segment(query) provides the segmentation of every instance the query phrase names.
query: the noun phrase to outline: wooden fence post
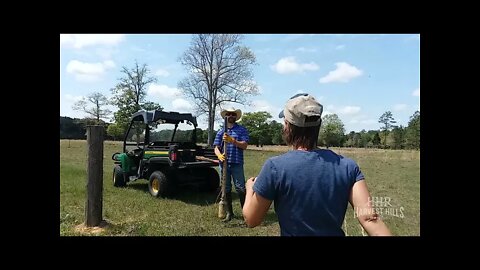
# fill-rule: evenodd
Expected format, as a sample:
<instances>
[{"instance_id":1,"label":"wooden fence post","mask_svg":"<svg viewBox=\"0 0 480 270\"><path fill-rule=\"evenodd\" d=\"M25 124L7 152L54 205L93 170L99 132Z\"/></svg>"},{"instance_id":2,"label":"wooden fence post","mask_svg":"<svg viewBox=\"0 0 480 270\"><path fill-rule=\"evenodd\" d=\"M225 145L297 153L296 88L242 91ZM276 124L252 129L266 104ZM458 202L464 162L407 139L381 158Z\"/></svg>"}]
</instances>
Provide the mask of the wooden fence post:
<instances>
[{"instance_id":1,"label":"wooden fence post","mask_svg":"<svg viewBox=\"0 0 480 270\"><path fill-rule=\"evenodd\" d=\"M99 226L102 220L103 194L103 174L104 132L104 126L93 125L91 126L87 126L87 149L88 153L87 172L87 196L85 208L85 214L86 218L85 225L89 227Z\"/></svg>"}]
</instances>

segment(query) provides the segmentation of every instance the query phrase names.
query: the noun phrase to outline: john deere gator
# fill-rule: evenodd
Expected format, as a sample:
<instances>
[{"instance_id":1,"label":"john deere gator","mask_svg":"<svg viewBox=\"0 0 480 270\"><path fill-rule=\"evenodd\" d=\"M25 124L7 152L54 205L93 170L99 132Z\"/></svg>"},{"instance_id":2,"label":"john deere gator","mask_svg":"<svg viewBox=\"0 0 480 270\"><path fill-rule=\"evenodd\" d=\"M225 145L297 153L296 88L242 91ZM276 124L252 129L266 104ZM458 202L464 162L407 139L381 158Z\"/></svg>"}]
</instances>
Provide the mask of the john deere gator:
<instances>
[{"instance_id":1,"label":"john deere gator","mask_svg":"<svg viewBox=\"0 0 480 270\"><path fill-rule=\"evenodd\" d=\"M172 194L185 186L193 185L204 191L217 191L220 182L218 173L215 167L219 165L217 158L212 147L197 145L197 122L195 117L188 113L168 112L155 110L153 111L139 111L132 115L131 121L123 141L123 153L115 153L112 157L115 165L113 171L113 186L118 187L124 187L130 182L139 179L147 179L149 191L154 197L164 197Z\"/></svg>"}]
</instances>

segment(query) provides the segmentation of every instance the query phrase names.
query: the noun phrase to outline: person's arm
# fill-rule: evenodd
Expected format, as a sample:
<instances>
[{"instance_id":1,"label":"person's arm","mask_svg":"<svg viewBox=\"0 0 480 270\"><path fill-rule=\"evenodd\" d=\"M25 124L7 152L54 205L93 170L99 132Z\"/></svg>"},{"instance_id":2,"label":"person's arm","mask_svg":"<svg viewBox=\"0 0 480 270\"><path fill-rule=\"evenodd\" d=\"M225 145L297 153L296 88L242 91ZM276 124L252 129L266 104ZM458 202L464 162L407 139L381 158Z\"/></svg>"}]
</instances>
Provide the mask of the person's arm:
<instances>
[{"instance_id":1,"label":"person's arm","mask_svg":"<svg viewBox=\"0 0 480 270\"><path fill-rule=\"evenodd\" d=\"M227 143L231 143L235 146L244 150L246 150L248 145L249 144L245 141L239 141L227 134L224 134L223 137L223 141L224 139Z\"/></svg>"},{"instance_id":2,"label":"person's arm","mask_svg":"<svg viewBox=\"0 0 480 270\"><path fill-rule=\"evenodd\" d=\"M244 218L245 222L248 227L252 228L260 225L269 209L272 201L265 198L260 195L253 190L253 185L256 178L252 177L246 181L246 194L244 206L242 211Z\"/></svg>"},{"instance_id":3,"label":"person's arm","mask_svg":"<svg viewBox=\"0 0 480 270\"><path fill-rule=\"evenodd\" d=\"M222 137L223 131L218 131L215 137L215 139L213 145L215 146L214 148L214 152L219 160L223 162L225 159L225 157L222 152L221 152L219 147L222 142Z\"/></svg>"},{"instance_id":4,"label":"person's arm","mask_svg":"<svg viewBox=\"0 0 480 270\"><path fill-rule=\"evenodd\" d=\"M223 162L225 159L225 157L223 153L221 153L219 147L215 145L214 151L218 159Z\"/></svg>"},{"instance_id":5,"label":"person's arm","mask_svg":"<svg viewBox=\"0 0 480 270\"><path fill-rule=\"evenodd\" d=\"M240 141L234 140L233 144L238 147L244 150L246 150L248 146L248 143L245 141Z\"/></svg>"},{"instance_id":6,"label":"person's arm","mask_svg":"<svg viewBox=\"0 0 480 270\"><path fill-rule=\"evenodd\" d=\"M369 201L370 196L365 180L360 180L355 182L352 188L349 199L350 203L354 209L355 213L358 213L357 218L359 222L368 234L370 236L392 236L390 231L382 220L379 217L377 212L376 214Z\"/></svg>"}]
</instances>

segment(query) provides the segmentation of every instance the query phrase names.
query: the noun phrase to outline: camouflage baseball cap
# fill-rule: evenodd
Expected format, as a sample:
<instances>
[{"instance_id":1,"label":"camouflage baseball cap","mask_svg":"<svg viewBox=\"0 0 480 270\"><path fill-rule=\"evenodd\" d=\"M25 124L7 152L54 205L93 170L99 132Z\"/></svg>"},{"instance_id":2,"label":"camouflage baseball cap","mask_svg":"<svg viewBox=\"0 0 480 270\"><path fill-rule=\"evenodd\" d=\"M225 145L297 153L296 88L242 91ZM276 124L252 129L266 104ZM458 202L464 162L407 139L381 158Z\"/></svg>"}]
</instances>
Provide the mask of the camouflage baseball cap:
<instances>
[{"instance_id":1,"label":"camouflage baseball cap","mask_svg":"<svg viewBox=\"0 0 480 270\"><path fill-rule=\"evenodd\" d=\"M314 97L310 95L305 93L301 93L294 96L289 99L286 104L284 110L279 113L279 118L284 118L290 123L296 126L301 127L309 127L316 126L320 125L321 121L321 116L323 111L323 107ZM306 121L306 117L317 116L319 117L314 121Z\"/></svg>"}]
</instances>

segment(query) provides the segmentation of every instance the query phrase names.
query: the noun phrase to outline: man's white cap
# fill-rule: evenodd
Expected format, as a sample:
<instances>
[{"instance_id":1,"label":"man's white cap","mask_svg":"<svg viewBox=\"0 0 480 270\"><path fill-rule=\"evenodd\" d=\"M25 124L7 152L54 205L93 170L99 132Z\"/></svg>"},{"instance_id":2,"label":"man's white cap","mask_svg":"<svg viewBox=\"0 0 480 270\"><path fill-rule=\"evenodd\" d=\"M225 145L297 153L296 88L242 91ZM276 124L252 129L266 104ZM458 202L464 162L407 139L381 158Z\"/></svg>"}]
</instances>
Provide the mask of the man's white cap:
<instances>
[{"instance_id":1,"label":"man's white cap","mask_svg":"<svg viewBox=\"0 0 480 270\"><path fill-rule=\"evenodd\" d=\"M279 118L285 118L289 123L299 127L309 127L316 126L320 125L321 121L321 117L323 110L323 106L312 96L303 92L302 94L298 94L290 98L287 102L283 111L280 111ZM318 116L318 119L315 121L305 121L307 118L312 116Z\"/></svg>"}]
</instances>

